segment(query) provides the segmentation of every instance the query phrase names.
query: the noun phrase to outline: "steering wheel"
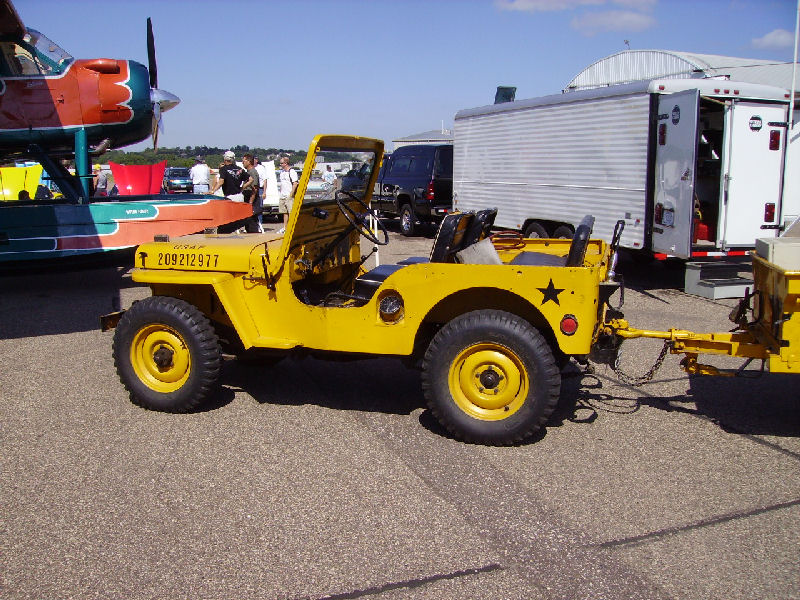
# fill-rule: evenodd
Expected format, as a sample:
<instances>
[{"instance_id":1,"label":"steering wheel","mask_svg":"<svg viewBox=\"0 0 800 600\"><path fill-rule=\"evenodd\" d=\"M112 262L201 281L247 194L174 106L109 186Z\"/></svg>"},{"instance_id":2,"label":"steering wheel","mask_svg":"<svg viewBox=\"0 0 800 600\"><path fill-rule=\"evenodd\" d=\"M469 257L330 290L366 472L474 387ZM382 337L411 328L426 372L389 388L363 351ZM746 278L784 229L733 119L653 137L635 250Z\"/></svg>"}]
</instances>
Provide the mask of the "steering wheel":
<instances>
[{"instance_id":1,"label":"steering wheel","mask_svg":"<svg viewBox=\"0 0 800 600\"><path fill-rule=\"evenodd\" d=\"M337 205L344 216L347 220L358 233L377 245L387 245L389 242L388 232L374 211L356 195L348 191L342 190L338 190L335 197ZM365 212L359 213L353 210L346 202L341 199L340 195L345 195L359 203ZM367 224L367 217L372 216L377 224L379 232L383 234L383 241L379 240L377 234L372 231Z\"/></svg>"}]
</instances>

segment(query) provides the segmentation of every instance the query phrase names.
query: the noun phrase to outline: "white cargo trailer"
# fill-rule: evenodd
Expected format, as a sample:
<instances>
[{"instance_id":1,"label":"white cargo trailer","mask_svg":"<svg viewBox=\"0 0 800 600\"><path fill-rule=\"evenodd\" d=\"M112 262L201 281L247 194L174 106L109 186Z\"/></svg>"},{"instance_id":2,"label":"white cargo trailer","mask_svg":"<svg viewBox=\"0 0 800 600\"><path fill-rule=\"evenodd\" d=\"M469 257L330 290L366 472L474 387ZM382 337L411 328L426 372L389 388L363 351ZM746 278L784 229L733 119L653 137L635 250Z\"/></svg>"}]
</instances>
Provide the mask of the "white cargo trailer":
<instances>
[{"instance_id":1,"label":"white cargo trailer","mask_svg":"<svg viewBox=\"0 0 800 600\"><path fill-rule=\"evenodd\" d=\"M497 206L496 226L524 231L529 237L567 237L586 214L595 215L594 233L609 241L616 222L621 219L626 223L621 246L684 258L741 254L754 246L756 238L773 236L800 214L800 127L794 126L790 151L787 147L789 93L782 88L718 79L660 79L505 103L458 111L454 128L454 208L464 211ZM785 160L795 162L784 170Z\"/></svg>"}]
</instances>

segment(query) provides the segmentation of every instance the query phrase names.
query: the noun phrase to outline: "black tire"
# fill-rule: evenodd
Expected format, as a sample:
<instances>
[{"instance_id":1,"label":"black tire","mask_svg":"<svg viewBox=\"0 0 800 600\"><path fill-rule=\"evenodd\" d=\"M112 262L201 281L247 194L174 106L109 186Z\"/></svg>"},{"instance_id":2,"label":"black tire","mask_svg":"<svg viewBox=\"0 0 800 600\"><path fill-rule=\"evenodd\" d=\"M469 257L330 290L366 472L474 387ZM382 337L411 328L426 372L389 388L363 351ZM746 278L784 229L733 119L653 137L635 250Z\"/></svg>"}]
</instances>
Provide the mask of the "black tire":
<instances>
[{"instance_id":1,"label":"black tire","mask_svg":"<svg viewBox=\"0 0 800 600\"><path fill-rule=\"evenodd\" d=\"M568 226L562 225L555 229L553 234L553 238L562 239L572 239L574 235L574 231Z\"/></svg>"},{"instance_id":2,"label":"black tire","mask_svg":"<svg viewBox=\"0 0 800 600\"><path fill-rule=\"evenodd\" d=\"M403 235L407 237L411 237L416 233L417 229L416 216L413 210L409 204L404 204L400 210L400 230Z\"/></svg>"},{"instance_id":3,"label":"black tire","mask_svg":"<svg viewBox=\"0 0 800 600\"><path fill-rule=\"evenodd\" d=\"M497 310L482 310L467 313L450 321L435 335L426 352L423 361L422 386L429 408L440 423L454 436L468 442L495 445L509 445L523 441L543 426L556 406L559 398L561 382L560 372L551 349L542 335L525 320L513 314Z\"/></svg>"},{"instance_id":4,"label":"black tire","mask_svg":"<svg viewBox=\"0 0 800 600\"><path fill-rule=\"evenodd\" d=\"M218 338L207 318L194 306L180 299L161 296L153 296L135 303L125 312L115 331L113 346L114 361L119 377L129 393L132 402L147 409L173 413L183 413L194 409L215 392L222 364L221 352Z\"/></svg>"},{"instance_id":5,"label":"black tire","mask_svg":"<svg viewBox=\"0 0 800 600\"><path fill-rule=\"evenodd\" d=\"M549 236L545 228L540 223L536 222L531 222L526 228L523 235L527 238L548 238Z\"/></svg>"}]
</instances>

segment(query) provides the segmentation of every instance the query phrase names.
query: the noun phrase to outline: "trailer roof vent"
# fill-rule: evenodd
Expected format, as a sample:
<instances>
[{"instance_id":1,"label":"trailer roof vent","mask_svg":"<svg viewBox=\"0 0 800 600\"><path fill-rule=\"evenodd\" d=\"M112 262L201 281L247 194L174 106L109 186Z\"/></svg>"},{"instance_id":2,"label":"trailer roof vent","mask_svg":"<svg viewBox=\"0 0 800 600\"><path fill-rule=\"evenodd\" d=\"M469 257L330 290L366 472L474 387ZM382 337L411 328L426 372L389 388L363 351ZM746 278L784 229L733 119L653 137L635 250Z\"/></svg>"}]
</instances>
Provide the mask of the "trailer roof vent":
<instances>
[{"instance_id":1,"label":"trailer roof vent","mask_svg":"<svg viewBox=\"0 0 800 600\"><path fill-rule=\"evenodd\" d=\"M516 87L502 86L497 86L494 104L497 104L509 102L513 102L515 99Z\"/></svg>"}]
</instances>

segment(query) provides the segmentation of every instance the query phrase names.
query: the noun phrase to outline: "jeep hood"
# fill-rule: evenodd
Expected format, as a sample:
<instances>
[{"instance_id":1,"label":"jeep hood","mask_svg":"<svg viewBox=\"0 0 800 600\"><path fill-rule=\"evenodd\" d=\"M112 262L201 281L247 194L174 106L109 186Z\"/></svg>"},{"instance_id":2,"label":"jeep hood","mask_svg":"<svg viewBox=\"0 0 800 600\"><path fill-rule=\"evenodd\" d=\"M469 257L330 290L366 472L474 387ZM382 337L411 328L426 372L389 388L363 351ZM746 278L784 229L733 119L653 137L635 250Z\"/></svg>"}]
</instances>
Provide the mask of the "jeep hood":
<instances>
[{"instance_id":1,"label":"jeep hood","mask_svg":"<svg viewBox=\"0 0 800 600\"><path fill-rule=\"evenodd\" d=\"M277 255L283 240L283 234L266 233L264 234L198 234L179 237L169 241L156 241L143 244L137 248L135 259L135 267L139 269L158 270L210 271L236 273L247 273L250 269L252 259L261 265L261 257L268 251L270 261Z\"/></svg>"}]
</instances>

